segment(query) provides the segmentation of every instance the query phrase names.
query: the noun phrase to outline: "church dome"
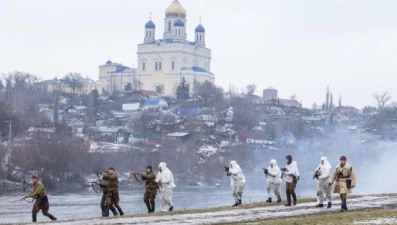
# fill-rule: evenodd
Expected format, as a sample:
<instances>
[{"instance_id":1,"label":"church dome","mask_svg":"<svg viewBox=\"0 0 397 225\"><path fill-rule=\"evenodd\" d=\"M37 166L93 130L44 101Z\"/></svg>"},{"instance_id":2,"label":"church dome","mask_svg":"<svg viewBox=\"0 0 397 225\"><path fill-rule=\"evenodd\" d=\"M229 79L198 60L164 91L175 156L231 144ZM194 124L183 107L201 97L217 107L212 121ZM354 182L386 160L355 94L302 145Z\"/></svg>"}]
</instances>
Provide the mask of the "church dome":
<instances>
[{"instance_id":1,"label":"church dome","mask_svg":"<svg viewBox=\"0 0 397 225\"><path fill-rule=\"evenodd\" d=\"M145 28L155 29L155 25L152 20L150 20L145 24Z\"/></svg>"},{"instance_id":2,"label":"church dome","mask_svg":"<svg viewBox=\"0 0 397 225\"><path fill-rule=\"evenodd\" d=\"M112 61L108 60L106 63L106 65L111 65L112 63Z\"/></svg>"},{"instance_id":3,"label":"church dome","mask_svg":"<svg viewBox=\"0 0 397 225\"><path fill-rule=\"evenodd\" d=\"M184 27L185 24L184 24L183 20L179 19L178 19L174 22L174 26L177 26Z\"/></svg>"},{"instance_id":4,"label":"church dome","mask_svg":"<svg viewBox=\"0 0 397 225\"><path fill-rule=\"evenodd\" d=\"M200 24L195 28L195 32L203 32L204 33L205 32L205 28Z\"/></svg>"},{"instance_id":5,"label":"church dome","mask_svg":"<svg viewBox=\"0 0 397 225\"><path fill-rule=\"evenodd\" d=\"M174 0L171 5L167 8L165 12L166 16L181 16L179 17L185 18L186 16L186 11L183 7L179 2L178 0Z\"/></svg>"}]
</instances>

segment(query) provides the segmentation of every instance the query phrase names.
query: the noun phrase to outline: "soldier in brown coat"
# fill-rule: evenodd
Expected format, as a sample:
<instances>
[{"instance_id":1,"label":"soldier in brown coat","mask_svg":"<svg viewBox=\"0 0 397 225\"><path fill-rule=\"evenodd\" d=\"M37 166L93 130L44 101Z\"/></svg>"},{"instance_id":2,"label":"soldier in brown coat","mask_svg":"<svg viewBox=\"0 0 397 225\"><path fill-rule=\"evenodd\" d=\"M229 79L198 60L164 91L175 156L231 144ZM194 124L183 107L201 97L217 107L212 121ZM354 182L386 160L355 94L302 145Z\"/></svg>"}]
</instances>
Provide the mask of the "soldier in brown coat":
<instances>
[{"instance_id":1,"label":"soldier in brown coat","mask_svg":"<svg viewBox=\"0 0 397 225\"><path fill-rule=\"evenodd\" d=\"M43 214L44 215L48 217L52 220L57 220L57 218L56 218L48 212L49 210L49 203L45 188L43 184L38 178L37 176L32 176L33 190L30 194L26 195L25 198L29 198L30 197L35 199L35 202L33 206L32 213L32 221L35 222L37 221L37 214L41 209Z\"/></svg>"},{"instance_id":2,"label":"soldier in brown coat","mask_svg":"<svg viewBox=\"0 0 397 225\"><path fill-rule=\"evenodd\" d=\"M344 156L340 157L340 165L339 163L331 176L329 183L330 187L336 180L336 183L332 192L340 194L340 197L342 202L341 206L341 210L342 212L348 210L347 207L346 198L347 200L347 194L350 194L352 189L356 186L356 176L351 165L350 164L346 162L346 158L347 157Z\"/></svg>"},{"instance_id":3,"label":"soldier in brown coat","mask_svg":"<svg viewBox=\"0 0 397 225\"><path fill-rule=\"evenodd\" d=\"M119 207L120 198L119 200L118 181L118 177L116 173L115 174L115 170L113 167L109 167L108 172L106 173L102 173L103 179L105 179L108 181L107 188L106 204L109 206L113 204L119 212L121 217L124 214L120 206Z\"/></svg>"},{"instance_id":4,"label":"soldier in brown coat","mask_svg":"<svg viewBox=\"0 0 397 225\"><path fill-rule=\"evenodd\" d=\"M112 211L112 212L114 216L118 216L118 214L113 204L109 205L108 206L106 200L108 193L108 182L106 178L105 179L104 177L102 182L98 182L95 184L99 185L103 192L100 205L102 212L102 217L109 217L109 210Z\"/></svg>"},{"instance_id":5,"label":"soldier in brown coat","mask_svg":"<svg viewBox=\"0 0 397 225\"><path fill-rule=\"evenodd\" d=\"M144 195L144 201L147 207L148 211L148 213L154 213L155 211L155 201L157 192L158 184L154 181L156 180L156 176L153 171L152 166L150 166L150 165L146 167L146 173L139 173L138 175L142 177L142 180L146 180L146 189Z\"/></svg>"}]
</instances>

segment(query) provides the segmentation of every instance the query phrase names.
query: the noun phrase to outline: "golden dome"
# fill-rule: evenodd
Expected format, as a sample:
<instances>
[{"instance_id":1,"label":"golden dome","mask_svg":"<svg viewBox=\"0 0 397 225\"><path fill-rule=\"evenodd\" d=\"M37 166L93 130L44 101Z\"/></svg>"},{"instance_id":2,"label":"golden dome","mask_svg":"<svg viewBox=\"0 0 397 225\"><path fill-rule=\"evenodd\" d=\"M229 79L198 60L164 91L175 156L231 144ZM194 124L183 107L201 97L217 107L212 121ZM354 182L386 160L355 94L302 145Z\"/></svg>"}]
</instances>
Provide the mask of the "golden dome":
<instances>
[{"instance_id":1,"label":"golden dome","mask_svg":"<svg viewBox=\"0 0 397 225\"><path fill-rule=\"evenodd\" d=\"M183 7L178 0L174 0L171 5L167 8L165 12L166 16L179 16L183 18L187 17L186 16L186 11Z\"/></svg>"}]
</instances>

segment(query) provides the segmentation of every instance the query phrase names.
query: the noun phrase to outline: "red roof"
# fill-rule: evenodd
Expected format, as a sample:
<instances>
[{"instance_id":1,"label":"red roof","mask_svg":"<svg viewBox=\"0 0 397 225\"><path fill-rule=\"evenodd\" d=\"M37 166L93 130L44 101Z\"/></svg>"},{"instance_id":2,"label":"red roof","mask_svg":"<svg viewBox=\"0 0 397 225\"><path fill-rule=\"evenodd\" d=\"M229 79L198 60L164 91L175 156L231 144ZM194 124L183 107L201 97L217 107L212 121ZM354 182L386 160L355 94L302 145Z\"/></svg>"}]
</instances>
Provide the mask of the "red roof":
<instances>
[{"instance_id":1,"label":"red roof","mask_svg":"<svg viewBox=\"0 0 397 225\"><path fill-rule=\"evenodd\" d=\"M143 95L148 96L158 97L159 96L158 93L154 92L156 91L144 90L140 90L140 91Z\"/></svg>"}]
</instances>

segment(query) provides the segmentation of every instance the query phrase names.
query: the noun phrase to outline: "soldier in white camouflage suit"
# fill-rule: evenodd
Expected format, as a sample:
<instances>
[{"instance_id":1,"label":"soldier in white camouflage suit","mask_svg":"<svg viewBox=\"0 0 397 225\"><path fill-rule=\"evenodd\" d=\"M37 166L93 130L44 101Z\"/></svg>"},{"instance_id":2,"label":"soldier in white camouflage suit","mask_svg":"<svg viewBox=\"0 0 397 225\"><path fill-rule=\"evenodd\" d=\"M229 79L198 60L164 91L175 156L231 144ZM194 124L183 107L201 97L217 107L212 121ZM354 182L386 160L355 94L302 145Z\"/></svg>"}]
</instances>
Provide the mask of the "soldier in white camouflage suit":
<instances>
[{"instance_id":1,"label":"soldier in white camouflage suit","mask_svg":"<svg viewBox=\"0 0 397 225\"><path fill-rule=\"evenodd\" d=\"M281 188L281 171L277 164L276 160L272 159L269 164L269 166L265 172L267 180L267 188L268 198L266 202L267 202L271 203L272 201L271 195L272 189L277 198L277 202L281 202L281 198L280 194Z\"/></svg>"},{"instance_id":2,"label":"soldier in white camouflage suit","mask_svg":"<svg viewBox=\"0 0 397 225\"><path fill-rule=\"evenodd\" d=\"M331 191L332 187L330 187L329 182L330 177L332 168L326 157L322 157L320 161L320 165L318 166L316 170L317 186L317 194L318 202L319 204L315 206L318 207L324 207L324 194L328 200L328 204L327 208L331 208L332 204L332 196Z\"/></svg>"}]
</instances>

